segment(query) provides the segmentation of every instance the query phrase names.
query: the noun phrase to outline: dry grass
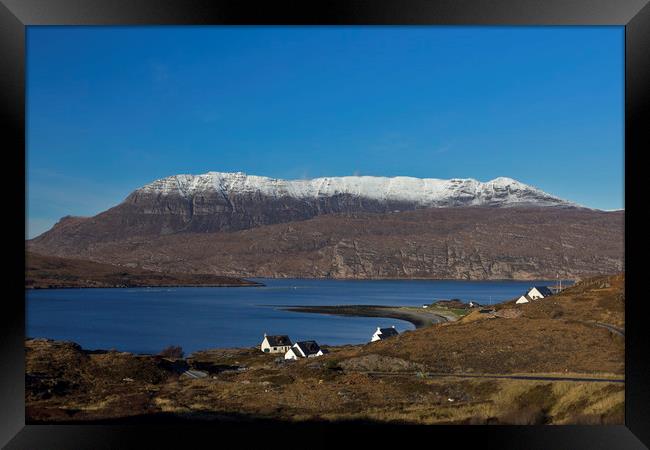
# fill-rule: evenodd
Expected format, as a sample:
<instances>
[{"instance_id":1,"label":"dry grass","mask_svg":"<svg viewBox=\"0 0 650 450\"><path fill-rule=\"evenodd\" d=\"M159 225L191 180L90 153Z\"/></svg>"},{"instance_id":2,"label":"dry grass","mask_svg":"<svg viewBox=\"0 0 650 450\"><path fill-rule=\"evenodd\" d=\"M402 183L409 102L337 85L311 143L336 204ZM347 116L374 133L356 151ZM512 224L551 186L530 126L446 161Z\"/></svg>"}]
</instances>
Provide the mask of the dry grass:
<instances>
[{"instance_id":1,"label":"dry grass","mask_svg":"<svg viewBox=\"0 0 650 450\"><path fill-rule=\"evenodd\" d=\"M227 378L183 379L171 377L148 392L150 396L147 404L142 397L136 402L143 389L134 382L102 391L96 390L93 395L63 396L30 405L40 407L40 414L33 413L34 418L49 416L42 413L53 407L79 411L71 415L79 420L101 417L125 417L133 414L159 412L181 414L226 414L234 412L252 417L292 420L347 420L360 419L395 422L424 423L574 423L579 420L597 423L614 423L617 417L610 412L622 407L624 386L607 383L584 383L448 378L429 378L412 373L397 373L380 377L364 373L326 369L324 364L320 367L313 367L314 361L300 361L284 367L268 368L260 366Z\"/></svg>"},{"instance_id":2,"label":"dry grass","mask_svg":"<svg viewBox=\"0 0 650 450\"><path fill-rule=\"evenodd\" d=\"M607 323L620 328L624 328L625 294L624 285L625 279L623 273L615 276L601 277L595 277L566 289L560 294L543 300L516 306L522 310L524 317L533 319L554 317L560 319Z\"/></svg>"}]
</instances>

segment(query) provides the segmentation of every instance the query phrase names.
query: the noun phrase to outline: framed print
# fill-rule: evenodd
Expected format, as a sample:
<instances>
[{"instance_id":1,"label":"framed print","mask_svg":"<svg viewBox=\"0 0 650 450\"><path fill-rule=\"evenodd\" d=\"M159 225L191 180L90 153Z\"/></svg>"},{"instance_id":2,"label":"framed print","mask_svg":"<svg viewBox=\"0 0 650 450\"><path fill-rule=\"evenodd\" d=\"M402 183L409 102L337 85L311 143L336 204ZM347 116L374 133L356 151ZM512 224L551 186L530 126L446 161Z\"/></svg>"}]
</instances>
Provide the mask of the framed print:
<instances>
[{"instance_id":1,"label":"framed print","mask_svg":"<svg viewBox=\"0 0 650 450\"><path fill-rule=\"evenodd\" d=\"M341 442L349 433L382 444L388 436L496 448L645 448L648 444L648 360L645 342L641 252L642 155L647 144L650 17L648 2L425 1L395 2L336 1L318 4L180 1L100 2L2 0L2 91L12 234L24 233L24 240L8 239L12 251L3 323L2 444L9 448L116 448L178 446L230 438L282 443Z\"/></svg>"}]
</instances>

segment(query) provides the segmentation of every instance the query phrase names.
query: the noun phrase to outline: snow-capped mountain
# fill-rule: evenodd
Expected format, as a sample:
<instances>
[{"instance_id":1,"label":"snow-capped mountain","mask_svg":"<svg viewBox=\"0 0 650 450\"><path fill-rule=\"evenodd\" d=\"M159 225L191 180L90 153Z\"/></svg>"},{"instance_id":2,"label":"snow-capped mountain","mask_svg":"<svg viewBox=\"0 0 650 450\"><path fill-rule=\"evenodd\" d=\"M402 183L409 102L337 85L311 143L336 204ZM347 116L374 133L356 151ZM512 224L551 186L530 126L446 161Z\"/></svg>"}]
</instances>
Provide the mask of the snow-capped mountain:
<instances>
[{"instance_id":1,"label":"snow-capped mountain","mask_svg":"<svg viewBox=\"0 0 650 450\"><path fill-rule=\"evenodd\" d=\"M426 208L486 207L492 209L506 207L569 209L579 206L509 178L498 178L485 182L469 179L422 179L406 177L383 177L361 176L317 178L310 180L285 180L235 173L210 172L202 175L177 175L157 180L134 191L120 204L92 218L65 217L49 231L34 239L35 243L51 243L59 248L83 245L94 245L99 242L147 238L178 233L202 233L245 230L267 225L306 220L329 214L358 214L368 213L389 214Z\"/></svg>"},{"instance_id":2,"label":"snow-capped mountain","mask_svg":"<svg viewBox=\"0 0 650 450\"><path fill-rule=\"evenodd\" d=\"M439 278L486 279L550 277L564 272L565 276L615 272L622 269L622 212L605 212L584 208L507 177L484 182L471 179L421 179L405 177L332 177L307 180L284 180L234 173L211 172L203 175L178 175L157 180L132 192L122 203L93 217L65 217L47 232L28 242L28 248L37 254L78 258L161 271L219 274L233 276L374 278Z\"/></svg>"},{"instance_id":3,"label":"snow-capped mountain","mask_svg":"<svg viewBox=\"0 0 650 450\"><path fill-rule=\"evenodd\" d=\"M186 199L215 194L228 198L235 196L256 196L274 200L285 198L307 201L312 201L335 197L348 197L376 202L407 204L414 207L493 206L578 206L572 203L510 178L501 177L485 182L480 182L474 179L451 179L447 180L430 178L355 176L318 178L307 180L285 180L245 174L240 172L234 173L209 172L201 175L177 175L157 180L137 190L128 197L127 202L137 203L145 198L178 197Z\"/></svg>"}]
</instances>

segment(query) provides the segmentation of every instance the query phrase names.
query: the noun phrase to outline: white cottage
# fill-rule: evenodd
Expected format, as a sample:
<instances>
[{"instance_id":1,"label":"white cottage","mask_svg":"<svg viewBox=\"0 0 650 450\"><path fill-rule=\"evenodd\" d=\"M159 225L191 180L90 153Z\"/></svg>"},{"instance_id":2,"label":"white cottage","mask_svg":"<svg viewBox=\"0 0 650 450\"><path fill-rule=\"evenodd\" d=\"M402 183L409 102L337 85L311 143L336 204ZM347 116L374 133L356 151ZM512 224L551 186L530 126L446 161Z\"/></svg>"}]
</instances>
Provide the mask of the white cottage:
<instances>
[{"instance_id":1,"label":"white cottage","mask_svg":"<svg viewBox=\"0 0 650 450\"><path fill-rule=\"evenodd\" d=\"M521 296L520 296L518 300L514 303L519 304L529 303L532 299L526 294Z\"/></svg>"},{"instance_id":2,"label":"white cottage","mask_svg":"<svg viewBox=\"0 0 650 450\"><path fill-rule=\"evenodd\" d=\"M291 347L292 343L290 339L287 335L278 335L270 336L265 333L264 338L260 346L261 351L267 353L284 353L288 351Z\"/></svg>"},{"instance_id":3,"label":"white cottage","mask_svg":"<svg viewBox=\"0 0 650 450\"><path fill-rule=\"evenodd\" d=\"M387 339L387 338L398 335L398 333L394 326L393 326L389 328L383 328L377 327L376 331L373 335L371 339L371 342Z\"/></svg>"},{"instance_id":4,"label":"white cottage","mask_svg":"<svg viewBox=\"0 0 650 450\"><path fill-rule=\"evenodd\" d=\"M284 358L288 360L296 360L299 358L307 358L321 356L325 353L324 352L315 341L311 340L309 341L300 341L294 344L285 354Z\"/></svg>"},{"instance_id":5,"label":"white cottage","mask_svg":"<svg viewBox=\"0 0 650 450\"><path fill-rule=\"evenodd\" d=\"M535 300L544 298L553 295L552 291L547 287L543 286L533 286L535 287L531 287L527 294L526 294L530 299Z\"/></svg>"}]
</instances>

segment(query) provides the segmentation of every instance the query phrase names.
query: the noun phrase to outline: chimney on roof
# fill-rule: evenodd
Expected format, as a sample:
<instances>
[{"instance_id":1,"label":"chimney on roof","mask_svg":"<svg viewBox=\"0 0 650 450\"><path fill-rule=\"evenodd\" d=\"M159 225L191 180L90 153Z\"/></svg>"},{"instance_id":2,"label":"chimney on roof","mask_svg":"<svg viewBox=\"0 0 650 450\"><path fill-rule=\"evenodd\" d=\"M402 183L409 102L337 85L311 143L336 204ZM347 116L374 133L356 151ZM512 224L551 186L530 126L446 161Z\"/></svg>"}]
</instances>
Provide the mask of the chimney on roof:
<instances>
[{"instance_id":1,"label":"chimney on roof","mask_svg":"<svg viewBox=\"0 0 650 450\"><path fill-rule=\"evenodd\" d=\"M267 335L266 331L264 334L264 337L268 336Z\"/></svg>"},{"instance_id":2,"label":"chimney on roof","mask_svg":"<svg viewBox=\"0 0 650 450\"><path fill-rule=\"evenodd\" d=\"M394 324L392 327L393 328L395 328Z\"/></svg>"}]
</instances>

